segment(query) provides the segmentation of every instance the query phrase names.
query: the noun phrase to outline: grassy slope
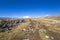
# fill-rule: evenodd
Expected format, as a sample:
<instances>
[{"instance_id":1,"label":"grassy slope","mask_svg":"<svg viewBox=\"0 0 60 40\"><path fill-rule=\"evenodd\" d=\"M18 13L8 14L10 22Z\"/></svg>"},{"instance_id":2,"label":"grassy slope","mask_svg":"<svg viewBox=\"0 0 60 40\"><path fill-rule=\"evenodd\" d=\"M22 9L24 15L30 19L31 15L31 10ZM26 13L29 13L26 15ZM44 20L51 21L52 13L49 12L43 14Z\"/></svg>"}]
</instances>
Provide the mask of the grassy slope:
<instances>
[{"instance_id":1,"label":"grassy slope","mask_svg":"<svg viewBox=\"0 0 60 40\"><path fill-rule=\"evenodd\" d=\"M22 31L22 29L27 28L29 27L30 24L35 27L35 31L36 29L39 29L38 26L40 27L41 26L42 28L44 28L44 26L46 27L45 29L47 28L48 31L47 31L47 35L52 36L55 38L53 40L60 40L59 36L60 37L60 25L59 24L52 24L52 23L49 23L49 21L43 20L47 18L38 18L37 20L34 21L33 19L32 21L28 21L28 22L20 24L18 27L10 31L9 33L8 32L5 32L3 33L3 32L0 33L0 40L23 40L23 39L26 36L26 32ZM33 39L36 40L38 39L38 40L52 40L52 39L49 38L49 39L45 38L46 33L43 32L42 33L37 31L36 31L34 33L32 33L33 34L33 36L32 35L30 35L31 38L34 38L30 40L33 40ZM36 35L40 34L40 37ZM41 23L39 24L39 23ZM43 26L43 25L45 25ZM37 34L37 33L39 33ZM41 37L41 38L40 37ZM34 39L35 38L35 39ZM39 38L40 38L40 39Z\"/></svg>"},{"instance_id":2,"label":"grassy slope","mask_svg":"<svg viewBox=\"0 0 60 40\"><path fill-rule=\"evenodd\" d=\"M52 19L59 20L60 20L60 14L55 14L57 15L51 15L44 18Z\"/></svg>"}]
</instances>

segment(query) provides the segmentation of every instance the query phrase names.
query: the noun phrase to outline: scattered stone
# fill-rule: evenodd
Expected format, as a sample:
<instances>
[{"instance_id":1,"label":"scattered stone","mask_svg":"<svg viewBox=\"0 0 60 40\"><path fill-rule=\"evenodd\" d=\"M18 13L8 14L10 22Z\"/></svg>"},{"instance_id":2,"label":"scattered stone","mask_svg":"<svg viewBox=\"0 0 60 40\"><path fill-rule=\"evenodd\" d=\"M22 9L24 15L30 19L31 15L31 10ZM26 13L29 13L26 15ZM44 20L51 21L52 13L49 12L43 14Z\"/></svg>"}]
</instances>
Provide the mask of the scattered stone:
<instances>
[{"instance_id":1,"label":"scattered stone","mask_svg":"<svg viewBox=\"0 0 60 40\"><path fill-rule=\"evenodd\" d=\"M28 31L25 29L23 29L23 31Z\"/></svg>"},{"instance_id":2,"label":"scattered stone","mask_svg":"<svg viewBox=\"0 0 60 40\"><path fill-rule=\"evenodd\" d=\"M25 29L27 28L23 29L23 31L28 32L29 32L29 29Z\"/></svg>"},{"instance_id":3,"label":"scattered stone","mask_svg":"<svg viewBox=\"0 0 60 40\"><path fill-rule=\"evenodd\" d=\"M22 39L25 40L30 40L28 39Z\"/></svg>"},{"instance_id":4,"label":"scattered stone","mask_svg":"<svg viewBox=\"0 0 60 40\"><path fill-rule=\"evenodd\" d=\"M45 37L48 38L50 37L46 35Z\"/></svg>"},{"instance_id":5,"label":"scattered stone","mask_svg":"<svg viewBox=\"0 0 60 40\"><path fill-rule=\"evenodd\" d=\"M44 29L40 29L39 32L45 32L46 34L46 30Z\"/></svg>"},{"instance_id":6,"label":"scattered stone","mask_svg":"<svg viewBox=\"0 0 60 40\"><path fill-rule=\"evenodd\" d=\"M51 36L51 39L53 39L55 38Z\"/></svg>"}]
</instances>

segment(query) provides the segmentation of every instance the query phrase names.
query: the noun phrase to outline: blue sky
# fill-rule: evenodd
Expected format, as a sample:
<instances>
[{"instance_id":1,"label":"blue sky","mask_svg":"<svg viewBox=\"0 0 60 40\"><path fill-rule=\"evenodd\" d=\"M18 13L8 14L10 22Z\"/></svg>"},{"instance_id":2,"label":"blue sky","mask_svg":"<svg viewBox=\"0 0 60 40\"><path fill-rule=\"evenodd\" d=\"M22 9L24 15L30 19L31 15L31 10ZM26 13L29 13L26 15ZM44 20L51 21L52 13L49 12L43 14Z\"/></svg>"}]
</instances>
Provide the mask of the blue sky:
<instances>
[{"instance_id":1,"label":"blue sky","mask_svg":"<svg viewBox=\"0 0 60 40\"><path fill-rule=\"evenodd\" d=\"M45 15L55 14L59 14L60 12L60 0L0 0L0 17L18 17L29 16L33 16L33 17Z\"/></svg>"}]
</instances>

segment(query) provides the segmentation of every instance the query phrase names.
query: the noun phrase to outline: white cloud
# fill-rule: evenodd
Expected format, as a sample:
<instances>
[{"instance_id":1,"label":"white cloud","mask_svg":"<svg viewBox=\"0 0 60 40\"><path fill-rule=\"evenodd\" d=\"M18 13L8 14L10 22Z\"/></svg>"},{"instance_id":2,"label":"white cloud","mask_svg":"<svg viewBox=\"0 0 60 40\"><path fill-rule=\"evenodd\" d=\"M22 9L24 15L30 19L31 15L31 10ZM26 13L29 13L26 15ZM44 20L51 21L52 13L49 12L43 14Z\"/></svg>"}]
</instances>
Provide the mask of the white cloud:
<instances>
[{"instance_id":1,"label":"white cloud","mask_svg":"<svg viewBox=\"0 0 60 40\"><path fill-rule=\"evenodd\" d=\"M44 16L50 16L48 14Z\"/></svg>"},{"instance_id":2,"label":"white cloud","mask_svg":"<svg viewBox=\"0 0 60 40\"><path fill-rule=\"evenodd\" d=\"M29 16L25 16L22 18L32 18Z\"/></svg>"}]
</instances>

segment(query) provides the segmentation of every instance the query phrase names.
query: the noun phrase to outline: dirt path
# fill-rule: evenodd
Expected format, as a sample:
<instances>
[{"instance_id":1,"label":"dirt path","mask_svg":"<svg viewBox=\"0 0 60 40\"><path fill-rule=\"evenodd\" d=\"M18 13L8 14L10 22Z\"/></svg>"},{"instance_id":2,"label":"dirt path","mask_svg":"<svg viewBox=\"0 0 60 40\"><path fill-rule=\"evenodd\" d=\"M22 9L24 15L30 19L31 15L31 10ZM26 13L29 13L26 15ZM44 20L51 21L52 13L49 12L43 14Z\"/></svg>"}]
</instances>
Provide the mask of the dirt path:
<instances>
[{"instance_id":1,"label":"dirt path","mask_svg":"<svg viewBox=\"0 0 60 40\"><path fill-rule=\"evenodd\" d=\"M36 25L37 23L36 21L31 21L31 23L30 23L31 27L32 27L33 31L30 32L29 34L29 37L28 38L29 38L29 40L42 40L41 37L39 36L39 29L38 29L38 25ZM36 28L37 27L37 28ZM33 32L34 31L34 32Z\"/></svg>"},{"instance_id":2,"label":"dirt path","mask_svg":"<svg viewBox=\"0 0 60 40\"><path fill-rule=\"evenodd\" d=\"M31 26L32 27L33 31L29 33L29 38L30 40L42 40L41 36L39 35L39 29L40 29L42 28L46 30L46 35L48 35L50 40L60 40L59 36L60 37L60 34L59 33L55 33L55 32L48 30L48 28L45 25L41 24L39 22L34 20L33 21L31 20L31 23L30 23ZM33 32L33 31L35 31ZM51 37L52 37L52 38Z\"/></svg>"}]
</instances>

